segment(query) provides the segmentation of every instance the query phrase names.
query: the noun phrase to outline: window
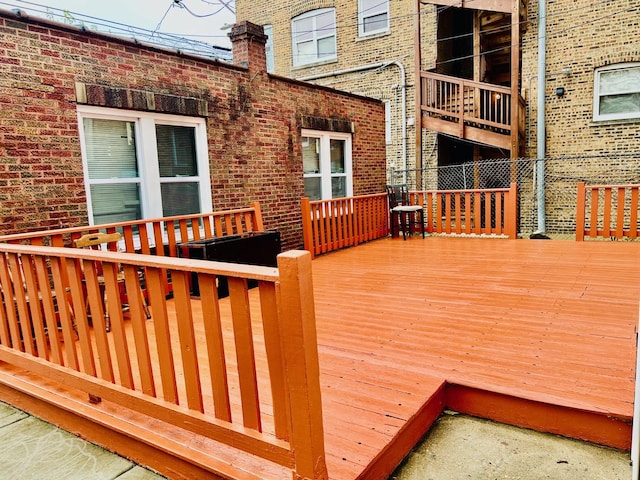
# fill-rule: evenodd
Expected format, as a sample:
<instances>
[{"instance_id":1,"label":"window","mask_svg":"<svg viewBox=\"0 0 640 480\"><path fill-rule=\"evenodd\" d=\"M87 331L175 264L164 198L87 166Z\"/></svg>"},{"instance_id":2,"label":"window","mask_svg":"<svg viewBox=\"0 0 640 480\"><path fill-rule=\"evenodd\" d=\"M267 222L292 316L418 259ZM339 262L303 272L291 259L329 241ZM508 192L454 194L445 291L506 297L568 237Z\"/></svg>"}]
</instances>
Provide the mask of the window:
<instances>
[{"instance_id":1,"label":"window","mask_svg":"<svg viewBox=\"0 0 640 480\"><path fill-rule=\"evenodd\" d=\"M148 218L196 213L212 210L205 123L204 119L80 106L78 111L90 224L100 224Z\"/></svg>"},{"instance_id":2,"label":"window","mask_svg":"<svg viewBox=\"0 0 640 480\"><path fill-rule=\"evenodd\" d=\"M273 33L273 29L272 25L264 25L263 27L264 33L267 37L267 41L265 47L266 58L267 66L267 72L271 73L275 71L274 62L274 52Z\"/></svg>"},{"instance_id":3,"label":"window","mask_svg":"<svg viewBox=\"0 0 640 480\"><path fill-rule=\"evenodd\" d=\"M352 168L351 155L351 136L343 133L302 130L302 148L305 197L316 200L347 197L352 195L353 189L351 172Z\"/></svg>"},{"instance_id":4,"label":"window","mask_svg":"<svg viewBox=\"0 0 640 480\"><path fill-rule=\"evenodd\" d=\"M364 36L389 31L389 4L388 0L359 0L359 9L358 18L359 36Z\"/></svg>"},{"instance_id":5,"label":"window","mask_svg":"<svg viewBox=\"0 0 640 480\"><path fill-rule=\"evenodd\" d=\"M597 69L595 73L594 120L608 120L640 118L640 62L630 64L622 64L609 66Z\"/></svg>"},{"instance_id":6,"label":"window","mask_svg":"<svg viewBox=\"0 0 640 480\"><path fill-rule=\"evenodd\" d=\"M296 66L303 65L325 60L336 59L336 35L335 10L330 8L311 11L292 19L293 64Z\"/></svg>"}]
</instances>

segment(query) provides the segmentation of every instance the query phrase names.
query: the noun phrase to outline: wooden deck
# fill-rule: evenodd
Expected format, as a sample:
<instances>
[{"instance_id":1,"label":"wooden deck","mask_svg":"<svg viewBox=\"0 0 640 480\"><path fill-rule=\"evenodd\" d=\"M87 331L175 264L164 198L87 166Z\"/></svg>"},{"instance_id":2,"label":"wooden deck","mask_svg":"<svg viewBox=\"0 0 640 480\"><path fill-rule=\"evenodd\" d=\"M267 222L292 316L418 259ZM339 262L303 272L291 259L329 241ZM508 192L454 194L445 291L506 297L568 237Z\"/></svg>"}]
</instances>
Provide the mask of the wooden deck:
<instances>
[{"instance_id":1,"label":"wooden deck","mask_svg":"<svg viewBox=\"0 0 640 480\"><path fill-rule=\"evenodd\" d=\"M640 245L629 242L586 242L419 237L407 240L387 238L318 257L312 261L327 464L330 479L385 479L445 407L503 421L628 449L631 440L638 306L640 298ZM58 390L58 404L68 402L65 410L50 409L49 416L62 425L74 425L73 431L115 448L177 479L190 476L183 466L186 458L214 471L218 463L237 469L236 478L288 478L285 469L252 459L197 435L183 433L158 421L150 422L113 404L87 405L85 396L53 384L54 379L43 380L4 365L0 375L0 398L29 410L46 410L41 400ZM78 414L92 419L93 426L81 427L66 418ZM15 393L17 389L29 393L31 401ZM257 290L251 290L252 301L257 299ZM259 312L253 322L259 330ZM258 364L265 358L257 351Z\"/></svg>"},{"instance_id":2,"label":"wooden deck","mask_svg":"<svg viewBox=\"0 0 640 480\"><path fill-rule=\"evenodd\" d=\"M316 258L313 265L329 473L341 473L334 478L356 478L367 465L366 452L380 452L401 427L413 433L426 427L412 422L412 417L426 409L425 404L431 397L471 413L628 448L634 396L635 344L640 294L640 245L626 242L515 241L434 237L407 241L385 239ZM445 381L451 384L440 398L436 392Z\"/></svg>"}]
</instances>

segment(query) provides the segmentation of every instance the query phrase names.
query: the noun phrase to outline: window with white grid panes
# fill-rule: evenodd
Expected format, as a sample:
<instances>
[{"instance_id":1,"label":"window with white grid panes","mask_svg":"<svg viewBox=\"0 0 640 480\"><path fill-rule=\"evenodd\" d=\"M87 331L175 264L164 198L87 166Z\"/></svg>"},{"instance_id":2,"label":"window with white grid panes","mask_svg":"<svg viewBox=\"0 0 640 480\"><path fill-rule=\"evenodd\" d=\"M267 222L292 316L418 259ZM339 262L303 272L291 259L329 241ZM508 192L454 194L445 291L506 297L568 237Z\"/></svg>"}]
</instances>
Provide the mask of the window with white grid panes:
<instances>
[{"instance_id":1,"label":"window with white grid panes","mask_svg":"<svg viewBox=\"0 0 640 480\"><path fill-rule=\"evenodd\" d=\"M78 110L81 138L81 144L90 223L99 224L204 212L212 209L206 134L204 119L188 117L80 106Z\"/></svg>"}]
</instances>

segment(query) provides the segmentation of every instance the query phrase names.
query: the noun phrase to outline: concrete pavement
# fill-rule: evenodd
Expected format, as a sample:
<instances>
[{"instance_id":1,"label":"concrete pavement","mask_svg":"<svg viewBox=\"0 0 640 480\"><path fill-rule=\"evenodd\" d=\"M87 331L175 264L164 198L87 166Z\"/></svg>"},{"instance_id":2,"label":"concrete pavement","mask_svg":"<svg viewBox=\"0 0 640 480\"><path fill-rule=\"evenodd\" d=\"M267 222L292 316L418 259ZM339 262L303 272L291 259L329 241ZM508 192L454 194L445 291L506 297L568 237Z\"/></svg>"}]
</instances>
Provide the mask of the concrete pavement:
<instances>
[{"instance_id":1,"label":"concrete pavement","mask_svg":"<svg viewBox=\"0 0 640 480\"><path fill-rule=\"evenodd\" d=\"M162 480L163 477L128 460L98 447L54 426L0 402L0 480L157 480Z\"/></svg>"},{"instance_id":2,"label":"concrete pavement","mask_svg":"<svg viewBox=\"0 0 640 480\"><path fill-rule=\"evenodd\" d=\"M628 480L632 478L629 453L574 440L510 426L451 412L442 416L423 441L414 449L390 480L543 480Z\"/></svg>"},{"instance_id":3,"label":"concrete pavement","mask_svg":"<svg viewBox=\"0 0 640 480\"><path fill-rule=\"evenodd\" d=\"M628 453L560 437L495 423L490 421L449 412L442 415L422 443L417 446L389 480L543 480L631 480L631 469ZM164 480L162 476L10 406L0 401L0 480Z\"/></svg>"}]
</instances>

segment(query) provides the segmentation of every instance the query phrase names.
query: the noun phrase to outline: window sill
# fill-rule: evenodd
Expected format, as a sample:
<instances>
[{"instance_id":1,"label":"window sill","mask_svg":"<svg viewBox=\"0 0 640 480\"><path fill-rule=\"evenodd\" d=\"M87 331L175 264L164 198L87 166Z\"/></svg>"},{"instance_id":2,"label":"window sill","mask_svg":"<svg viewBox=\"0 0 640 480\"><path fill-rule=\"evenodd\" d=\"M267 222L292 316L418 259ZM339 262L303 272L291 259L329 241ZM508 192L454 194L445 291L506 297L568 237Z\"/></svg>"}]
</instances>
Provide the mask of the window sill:
<instances>
[{"instance_id":1,"label":"window sill","mask_svg":"<svg viewBox=\"0 0 640 480\"><path fill-rule=\"evenodd\" d=\"M297 65L292 67L291 71L298 71L319 66L337 63L338 61L337 57L329 59L301 65Z\"/></svg>"},{"instance_id":2,"label":"window sill","mask_svg":"<svg viewBox=\"0 0 640 480\"><path fill-rule=\"evenodd\" d=\"M363 35L359 35L355 40L355 42L360 42L390 36L391 34L390 30L386 30L386 31Z\"/></svg>"},{"instance_id":3,"label":"window sill","mask_svg":"<svg viewBox=\"0 0 640 480\"><path fill-rule=\"evenodd\" d=\"M589 124L590 127L604 126L617 125L632 124L636 124L640 123L640 117L636 118L617 119L601 120L592 120Z\"/></svg>"}]
</instances>

